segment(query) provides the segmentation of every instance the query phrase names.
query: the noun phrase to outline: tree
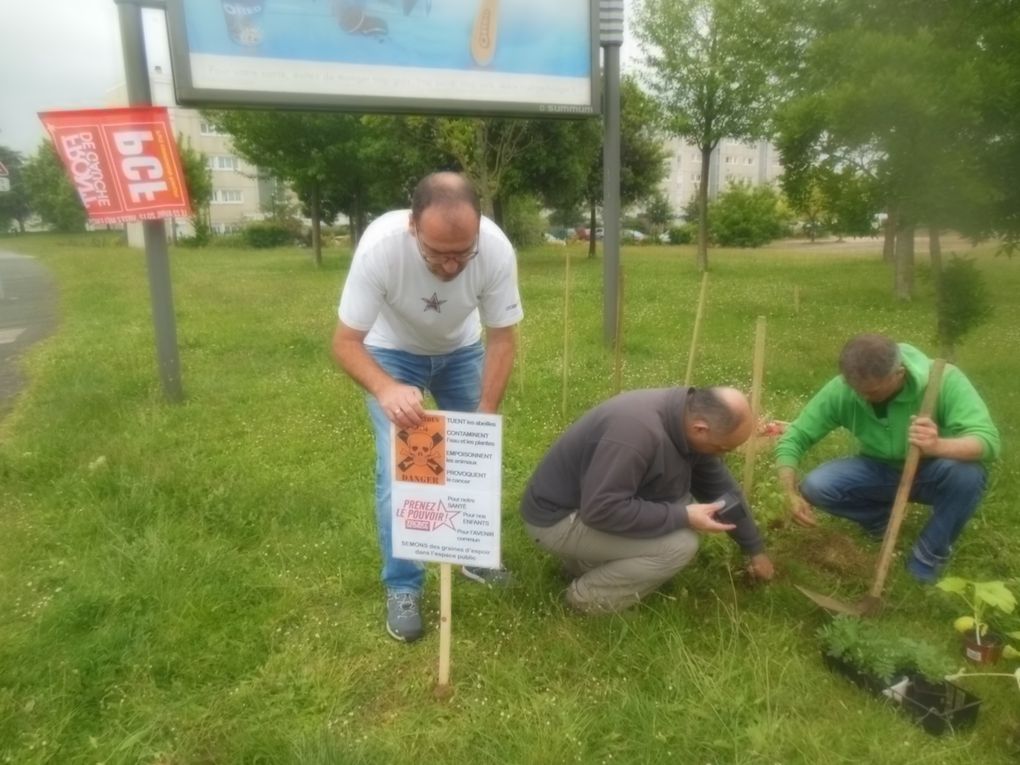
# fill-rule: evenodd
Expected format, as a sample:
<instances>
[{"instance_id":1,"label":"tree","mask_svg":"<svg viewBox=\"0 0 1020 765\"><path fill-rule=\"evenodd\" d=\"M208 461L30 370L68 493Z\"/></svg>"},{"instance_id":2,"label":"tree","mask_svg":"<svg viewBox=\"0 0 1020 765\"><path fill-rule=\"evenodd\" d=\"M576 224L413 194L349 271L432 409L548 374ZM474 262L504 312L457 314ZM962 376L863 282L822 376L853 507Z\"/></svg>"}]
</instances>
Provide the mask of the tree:
<instances>
[{"instance_id":1,"label":"tree","mask_svg":"<svg viewBox=\"0 0 1020 765\"><path fill-rule=\"evenodd\" d=\"M177 138L178 149L185 181L193 213L192 221L196 240L204 244L208 239L211 229L209 218L209 206L214 192L212 177L208 164L208 159L205 154L193 148L189 140L179 134ZM174 237L176 242L176 226L174 226Z\"/></svg>"},{"instance_id":2,"label":"tree","mask_svg":"<svg viewBox=\"0 0 1020 765\"><path fill-rule=\"evenodd\" d=\"M986 0L979 4L970 4L965 19L972 24L977 23L981 26L973 50L979 78L979 134L974 142L980 152L979 167L983 172L990 193L988 218L978 230L987 233L996 233L1003 237L1008 253L1020 249L1020 156L1020 79L1016 76L1020 68L1020 14L1014 0Z\"/></svg>"},{"instance_id":3,"label":"tree","mask_svg":"<svg viewBox=\"0 0 1020 765\"><path fill-rule=\"evenodd\" d=\"M439 154L451 157L462 172L472 181L480 197L483 212L501 224L501 216L497 210L503 197L507 192L507 176L517 159L530 148L534 140L529 121L516 119L442 117L438 118L409 118L410 123L417 126L427 143L435 147Z\"/></svg>"},{"instance_id":4,"label":"tree","mask_svg":"<svg viewBox=\"0 0 1020 765\"><path fill-rule=\"evenodd\" d=\"M878 211L874 178L854 165L837 163L799 164L793 151L787 150L791 160L780 179L780 184L793 210L802 217L805 230L813 242L818 233L829 231L839 236L865 236L874 233L874 217Z\"/></svg>"},{"instance_id":5,"label":"tree","mask_svg":"<svg viewBox=\"0 0 1020 765\"><path fill-rule=\"evenodd\" d=\"M18 230L23 234L25 230L25 223L31 212L28 193L26 189L22 172L24 161L22 154L7 147L0 145L0 160L7 169L10 188L7 192L0 191L0 232L6 232L14 221L18 224Z\"/></svg>"},{"instance_id":6,"label":"tree","mask_svg":"<svg viewBox=\"0 0 1020 765\"><path fill-rule=\"evenodd\" d=\"M367 221L368 215L384 203L389 205L407 183L395 169L399 166L401 152L398 146L389 143L389 122L348 114L277 111L224 111L207 114L208 118L222 130L231 134L235 151L251 163L290 183L306 207L312 222L312 244L316 264L321 264L321 221L341 211L350 219L352 240L356 242Z\"/></svg>"},{"instance_id":7,"label":"tree","mask_svg":"<svg viewBox=\"0 0 1020 765\"><path fill-rule=\"evenodd\" d=\"M657 191L652 195L644 212L644 217L647 222L649 234L656 238L668 228L674 218L674 214L667 197L663 192Z\"/></svg>"},{"instance_id":8,"label":"tree","mask_svg":"<svg viewBox=\"0 0 1020 765\"><path fill-rule=\"evenodd\" d=\"M22 169L22 175L32 210L36 212L47 225L61 232L76 232L84 230L87 218L85 210L73 185L68 178L58 155L49 141L44 141L35 154L26 161Z\"/></svg>"},{"instance_id":9,"label":"tree","mask_svg":"<svg viewBox=\"0 0 1020 765\"><path fill-rule=\"evenodd\" d=\"M994 98L981 87L988 72L997 68L985 58L992 15L963 0L908 0L888 4L873 0L837 0L814 7L810 19L814 29L792 97L783 107L781 143L785 168L794 174L820 167L858 184L848 186L844 216L860 227L868 204L886 211L894 271L893 290L897 299L910 300L913 290L915 228L924 224L930 228L936 285L940 284L939 230L948 226L976 234L996 228L989 191L991 154L997 154L1001 164L1010 155L993 139L1008 132L1003 121L998 131L982 125L982 112L1000 103L1001 91ZM1000 8L995 27L1008 27L1002 12L1005 0L990 3ZM999 194L1016 185L1000 181Z\"/></svg>"},{"instance_id":10,"label":"tree","mask_svg":"<svg viewBox=\"0 0 1020 765\"><path fill-rule=\"evenodd\" d=\"M557 119L537 120L533 123L532 132L535 138L528 152L521 156L508 180L512 193L532 192L540 197L545 207L557 211L556 218L571 227L576 226L583 215L588 214L590 231L595 229L595 210L588 201L594 192L601 204L602 124L598 117L579 119ZM589 239L589 258L595 254L595 241L592 235Z\"/></svg>"},{"instance_id":11,"label":"tree","mask_svg":"<svg viewBox=\"0 0 1020 765\"><path fill-rule=\"evenodd\" d=\"M776 94L777 72L792 59L791 40L787 35L785 4L775 0L643 0L636 11L635 28L648 67L646 80L661 107L667 131L694 143L701 151L697 263L701 270L708 269L708 176L711 153L723 137L752 140L766 136Z\"/></svg>"},{"instance_id":12,"label":"tree","mask_svg":"<svg viewBox=\"0 0 1020 765\"><path fill-rule=\"evenodd\" d=\"M536 138L526 154L522 155L511 177L518 187L537 193L547 207L559 210L574 210L582 206L587 210L590 231L596 228L598 211L603 201L603 131L600 119L591 118L580 120L536 120L531 129ZM653 196L667 171L665 152L658 127L659 122L656 104L632 77L623 77L620 90L621 112L621 205L626 208ZM595 237L589 237L589 258L595 255Z\"/></svg>"}]
</instances>

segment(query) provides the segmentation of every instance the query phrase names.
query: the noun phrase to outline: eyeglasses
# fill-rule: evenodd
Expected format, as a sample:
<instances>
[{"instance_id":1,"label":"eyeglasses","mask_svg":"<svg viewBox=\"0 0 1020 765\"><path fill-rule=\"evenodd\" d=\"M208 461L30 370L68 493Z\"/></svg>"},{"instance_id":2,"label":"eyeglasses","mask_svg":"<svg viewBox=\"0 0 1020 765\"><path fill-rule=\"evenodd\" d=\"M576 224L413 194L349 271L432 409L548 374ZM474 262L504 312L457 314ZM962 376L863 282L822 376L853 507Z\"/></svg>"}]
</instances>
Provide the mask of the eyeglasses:
<instances>
[{"instance_id":1,"label":"eyeglasses","mask_svg":"<svg viewBox=\"0 0 1020 765\"><path fill-rule=\"evenodd\" d=\"M434 251L422 241L416 225L414 231L418 250L422 258L431 265L443 265L447 262L453 261L458 264L463 264L468 262L477 256L479 252L478 242L477 238L472 248L467 251L459 253L440 253Z\"/></svg>"}]
</instances>

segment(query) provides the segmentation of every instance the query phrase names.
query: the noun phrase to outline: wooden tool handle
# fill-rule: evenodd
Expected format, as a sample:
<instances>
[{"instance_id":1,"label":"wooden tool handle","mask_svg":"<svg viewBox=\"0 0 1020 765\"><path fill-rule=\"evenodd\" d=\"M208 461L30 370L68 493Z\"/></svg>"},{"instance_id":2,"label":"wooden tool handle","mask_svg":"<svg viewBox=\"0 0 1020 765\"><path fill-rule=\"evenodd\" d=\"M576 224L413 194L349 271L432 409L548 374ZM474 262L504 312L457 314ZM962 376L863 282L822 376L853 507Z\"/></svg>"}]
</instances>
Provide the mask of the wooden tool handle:
<instances>
[{"instance_id":1,"label":"wooden tool handle","mask_svg":"<svg viewBox=\"0 0 1020 765\"><path fill-rule=\"evenodd\" d=\"M875 577L870 593L871 598L880 598L888 572L902 522L904 518L912 486L921 456L920 448L910 444L888 525L884 536ZM918 417L930 417L935 407L945 364L944 359L935 359L931 367L927 386Z\"/></svg>"}]
</instances>

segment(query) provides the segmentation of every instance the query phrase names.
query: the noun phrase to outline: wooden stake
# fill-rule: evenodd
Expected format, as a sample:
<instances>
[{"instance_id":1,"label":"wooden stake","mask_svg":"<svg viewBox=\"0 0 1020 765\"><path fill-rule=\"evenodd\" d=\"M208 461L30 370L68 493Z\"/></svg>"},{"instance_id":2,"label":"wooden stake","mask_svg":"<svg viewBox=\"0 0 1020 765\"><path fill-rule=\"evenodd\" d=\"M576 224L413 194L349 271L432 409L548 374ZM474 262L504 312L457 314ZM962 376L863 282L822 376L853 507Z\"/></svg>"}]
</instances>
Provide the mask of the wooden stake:
<instances>
[{"instance_id":1,"label":"wooden stake","mask_svg":"<svg viewBox=\"0 0 1020 765\"><path fill-rule=\"evenodd\" d=\"M438 679L435 695L438 699L448 698L453 693L450 684L450 664L452 625L452 609L451 605L452 597L452 588L451 563L440 563L440 647Z\"/></svg>"},{"instance_id":2,"label":"wooden stake","mask_svg":"<svg viewBox=\"0 0 1020 765\"><path fill-rule=\"evenodd\" d=\"M744 450L745 460L742 486L745 497L749 503L753 487L753 480L758 438L757 433L761 407L760 403L764 368L766 329L766 320L764 316L757 317L751 399L751 415L753 426L752 435L748 440Z\"/></svg>"},{"instance_id":3,"label":"wooden stake","mask_svg":"<svg viewBox=\"0 0 1020 765\"><path fill-rule=\"evenodd\" d=\"M517 340L516 346L518 350L518 355L519 363L517 364L516 373L518 376L519 389L518 387L519 395L524 396L525 386L526 358L526 351L520 326L515 329Z\"/></svg>"},{"instance_id":4,"label":"wooden stake","mask_svg":"<svg viewBox=\"0 0 1020 765\"><path fill-rule=\"evenodd\" d=\"M793 295L794 301L794 312L799 314L800 306L800 293L799 286L794 286L794 291Z\"/></svg>"},{"instance_id":5,"label":"wooden stake","mask_svg":"<svg viewBox=\"0 0 1020 765\"><path fill-rule=\"evenodd\" d=\"M692 378L696 347L698 346L702 318L706 299L707 288L708 272L704 271L702 277L698 302L691 342L689 349L687 368L684 379L684 386L689 388Z\"/></svg>"},{"instance_id":6,"label":"wooden stake","mask_svg":"<svg viewBox=\"0 0 1020 765\"><path fill-rule=\"evenodd\" d=\"M623 321L624 287L624 272L620 268L619 275L619 283L616 310L616 322L615 333L616 337L615 354L615 393L620 393L622 389L622 373Z\"/></svg>"},{"instance_id":7,"label":"wooden stake","mask_svg":"<svg viewBox=\"0 0 1020 765\"><path fill-rule=\"evenodd\" d=\"M567 415L568 403L569 353L569 309L570 287L570 263L571 259L569 250L564 247L565 261L563 310L564 324L563 332L562 377L562 390L561 415L565 419Z\"/></svg>"}]
</instances>

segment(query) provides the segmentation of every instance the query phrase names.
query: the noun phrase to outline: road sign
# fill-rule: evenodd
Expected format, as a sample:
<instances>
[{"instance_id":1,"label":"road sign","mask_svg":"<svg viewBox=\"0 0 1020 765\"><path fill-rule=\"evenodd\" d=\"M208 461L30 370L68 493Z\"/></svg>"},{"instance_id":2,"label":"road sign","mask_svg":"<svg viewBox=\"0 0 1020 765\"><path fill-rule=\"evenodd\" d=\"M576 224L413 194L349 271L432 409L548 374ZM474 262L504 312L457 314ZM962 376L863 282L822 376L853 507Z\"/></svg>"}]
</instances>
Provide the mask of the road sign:
<instances>
[{"instance_id":1,"label":"road sign","mask_svg":"<svg viewBox=\"0 0 1020 765\"><path fill-rule=\"evenodd\" d=\"M4 164L0 161L0 177L5 178L9 176L8 170Z\"/></svg>"},{"instance_id":2,"label":"road sign","mask_svg":"<svg viewBox=\"0 0 1020 765\"><path fill-rule=\"evenodd\" d=\"M0 176L0 192L6 192L10 191L10 179L5 176Z\"/></svg>"}]
</instances>

